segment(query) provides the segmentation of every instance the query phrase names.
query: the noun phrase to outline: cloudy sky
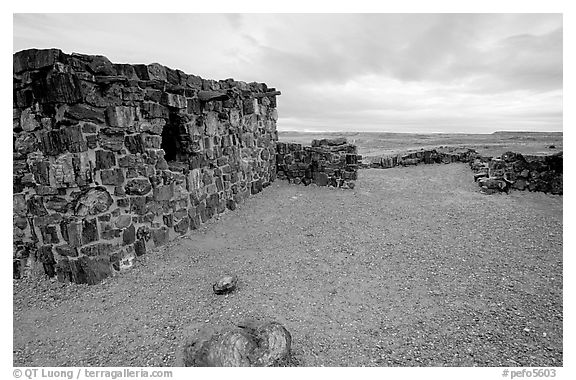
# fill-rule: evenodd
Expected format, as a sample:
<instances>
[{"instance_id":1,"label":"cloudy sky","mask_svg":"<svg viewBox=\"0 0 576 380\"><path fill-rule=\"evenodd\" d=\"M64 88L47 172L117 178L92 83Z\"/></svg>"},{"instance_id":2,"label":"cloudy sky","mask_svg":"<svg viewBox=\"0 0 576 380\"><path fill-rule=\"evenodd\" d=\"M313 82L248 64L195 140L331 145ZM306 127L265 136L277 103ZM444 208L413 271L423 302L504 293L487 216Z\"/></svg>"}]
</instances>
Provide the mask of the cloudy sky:
<instances>
[{"instance_id":1,"label":"cloudy sky","mask_svg":"<svg viewBox=\"0 0 576 380\"><path fill-rule=\"evenodd\" d=\"M563 20L560 14L15 14L13 20L13 50L56 47L67 53L74 52L105 55L115 63L159 63L210 79L234 78L238 80L263 82L282 91L278 101L279 113L278 130L334 131L447 132L489 133L500 130L562 131L562 62Z\"/></svg>"}]
</instances>

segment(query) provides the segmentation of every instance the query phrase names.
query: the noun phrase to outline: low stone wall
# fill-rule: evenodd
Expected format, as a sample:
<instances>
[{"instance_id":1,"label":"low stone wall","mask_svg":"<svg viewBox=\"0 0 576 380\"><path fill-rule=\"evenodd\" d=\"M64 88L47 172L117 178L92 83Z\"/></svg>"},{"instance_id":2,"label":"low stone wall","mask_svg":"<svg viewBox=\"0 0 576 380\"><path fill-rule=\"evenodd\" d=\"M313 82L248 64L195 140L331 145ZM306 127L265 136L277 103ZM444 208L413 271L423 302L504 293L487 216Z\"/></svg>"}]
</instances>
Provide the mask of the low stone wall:
<instances>
[{"instance_id":1,"label":"low stone wall","mask_svg":"<svg viewBox=\"0 0 576 380\"><path fill-rule=\"evenodd\" d=\"M113 64L106 57L64 53L57 49L41 50L31 49L13 55L13 213L14 229L13 238L14 278L32 274L57 276L59 280L93 284L117 271L131 266L135 257L199 226L217 214L234 208L248 196L259 192L276 178L276 96L281 93L261 83L246 83L228 79L219 81L208 80L157 64L143 65Z\"/></svg>"},{"instance_id":2,"label":"low stone wall","mask_svg":"<svg viewBox=\"0 0 576 380\"><path fill-rule=\"evenodd\" d=\"M557 194L563 194L563 152L547 156L527 155L522 155L518 153L508 152L497 158L482 156L472 149L463 148L450 151L443 151L439 149L423 150L407 153L365 157L361 165L362 168L390 168L400 166L408 166L422 164L428 164L462 162L469 163L474 173L474 180L479 184L482 192L489 194L505 191L510 189L536 191Z\"/></svg>"},{"instance_id":3,"label":"low stone wall","mask_svg":"<svg viewBox=\"0 0 576 380\"><path fill-rule=\"evenodd\" d=\"M361 156L357 156L357 147L347 143L346 138L313 140L311 146L303 146L299 144L278 142L276 159L278 179L287 179L290 183L309 185L313 183L319 186L328 186L346 188L354 188Z\"/></svg>"},{"instance_id":4,"label":"low stone wall","mask_svg":"<svg viewBox=\"0 0 576 380\"><path fill-rule=\"evenodd\" d=\"M492 193L506 191L510 189L536 191L554 194L563 194L563 152L547 156L523 155L518 153L508 152L497 158L488 158L484 157L476 159L470 163L471 167L474 172L474 178L484 193Z\"/></svg>"},{"instance_id":5,"label":"low stone wall","mask_svg":"<svg viewBox=\"0 0 576 380\"><path fill-rule=\"evenodd\" d=\"M447 152L440 151L436 149L431 149L425 150L423 149L418 151L406 153L382 155L376 156L369 156L365 157L361 165L364 168L392 168L398 166L409 166L421 164L432 164L460 162L468 162L478 156L477 152L472 149L459 149Z\"/></svg>"}]
</instances>

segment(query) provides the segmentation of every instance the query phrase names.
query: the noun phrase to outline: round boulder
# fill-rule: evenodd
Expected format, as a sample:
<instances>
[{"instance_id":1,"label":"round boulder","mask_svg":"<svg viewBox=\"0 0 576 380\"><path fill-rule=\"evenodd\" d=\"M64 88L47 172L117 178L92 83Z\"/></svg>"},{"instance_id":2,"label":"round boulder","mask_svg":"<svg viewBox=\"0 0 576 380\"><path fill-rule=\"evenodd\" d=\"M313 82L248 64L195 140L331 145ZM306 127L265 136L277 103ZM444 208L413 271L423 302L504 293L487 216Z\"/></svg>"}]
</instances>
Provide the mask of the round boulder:
<instances>
[{"instance_id":1,"label":"round boulder","mask_svg":"<svg viewBox=\"0 0 576 380\"><path fill-rule=\"evenodd\" d=\"M273 321L259 321L249 320L241 323L236 326L194 328L191 334L186 339L182 353L184 366L189 367L258 367L287 366L291 365L291 334L280 323Z\"/></svg>"}]
</instances>

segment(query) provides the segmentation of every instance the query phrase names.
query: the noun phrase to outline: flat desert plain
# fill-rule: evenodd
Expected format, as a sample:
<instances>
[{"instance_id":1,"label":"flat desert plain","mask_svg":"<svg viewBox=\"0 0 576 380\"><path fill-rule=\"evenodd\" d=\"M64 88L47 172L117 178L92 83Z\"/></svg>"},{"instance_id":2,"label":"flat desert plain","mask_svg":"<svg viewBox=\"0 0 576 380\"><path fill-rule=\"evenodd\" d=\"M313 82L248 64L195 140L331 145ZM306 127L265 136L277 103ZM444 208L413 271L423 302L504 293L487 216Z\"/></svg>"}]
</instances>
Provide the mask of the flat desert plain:
<instances>
[{"instance_id":1,"label":"flat desert plain","mask_svg":"<svg viewBox=\"0 0 576 380\"><path fill-rule=\"evenodd\" d=\"M343 137L347 138L348 142L358 145L358 153L364 156L375 156L403 152L410 150L428 149L441 147L463 147L475 149L482 155L491 156L498 156L505 152L510 151L526 154L546 155L555 153L563 149L563 132L497 132L490 134L448 134L444 133L430 134L397 133L375 132L332 132L324 133L284 131L278 131L279 141L300 143L308 146L313 139Z\"/></svg>"}]
</instances>

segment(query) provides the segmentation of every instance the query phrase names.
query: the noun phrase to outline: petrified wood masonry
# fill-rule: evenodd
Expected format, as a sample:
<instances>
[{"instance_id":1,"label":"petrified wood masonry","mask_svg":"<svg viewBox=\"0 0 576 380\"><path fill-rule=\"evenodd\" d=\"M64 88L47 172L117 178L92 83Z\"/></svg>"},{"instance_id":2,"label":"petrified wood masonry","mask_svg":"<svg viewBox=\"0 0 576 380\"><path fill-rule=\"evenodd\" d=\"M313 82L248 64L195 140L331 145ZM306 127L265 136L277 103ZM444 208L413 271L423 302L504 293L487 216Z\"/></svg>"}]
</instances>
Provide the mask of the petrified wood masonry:
<instances>
[{"instance_id":1,"label":"petrified wood masonry","mask_svg":"<svg viewBox=\"0 0 576 380\"><path fill-rule=\"evenodd\" d=\"M348 143L345 138L313 140L311 146L304 146L300 144L277 142L277 178L286 179L291 183L308 185L313 183L319 186L328 186L346 188L354 188L361 156L357 155L357 146Z\"/></svg>"},{"instance_id":2,"label":"petrified wood masonry","mask_svg":"<svg viewBox=\"0 0 576 380\"><path fill-rule=\"evenodd\" d=\"M248 196L262 190L276 178L276 97L280 92L261 83L246 83L232 80L208 80L157 64L143 65L113 64L106 57L64 53L57 49L41 50L31 49L13 55L13 114L14 274L17 278L32 274L57 276L59 280L93 284L121 269L130 266L136 256L144 254L148 248L164 244L172 238L185 233L227 209L233 209Z\"/></svg>"}]
</instances>

